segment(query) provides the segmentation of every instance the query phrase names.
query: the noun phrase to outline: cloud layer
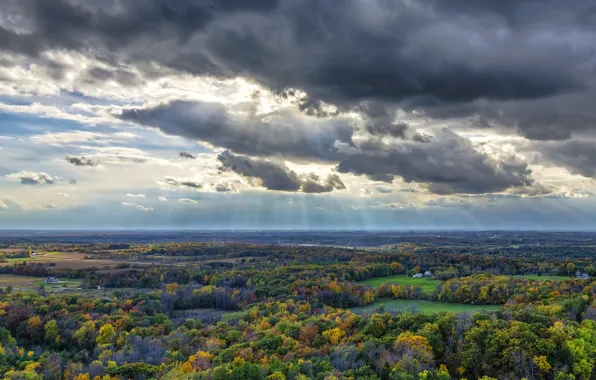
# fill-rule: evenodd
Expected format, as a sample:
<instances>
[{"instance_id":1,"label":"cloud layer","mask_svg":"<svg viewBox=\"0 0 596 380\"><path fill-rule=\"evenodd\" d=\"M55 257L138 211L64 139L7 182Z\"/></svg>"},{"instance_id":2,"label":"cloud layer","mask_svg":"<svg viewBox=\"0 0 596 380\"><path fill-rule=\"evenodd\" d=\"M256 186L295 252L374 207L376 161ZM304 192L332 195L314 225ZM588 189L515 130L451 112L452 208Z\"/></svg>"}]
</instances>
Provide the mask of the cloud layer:
<instances>
[{"instance_id":1,"label":"cloud layer","mask_svg":"<svg viewBox=\"0 0 596 380\"><path fill-rule=\"evenodd\" d=\"M425 209L476 210L527 199L591 199L596 175L596 27L593 0L558 1L390 0L303 1L285 0L104 0L5 0L0 10L0 138L0 196L21 196L17 207L2 198L0 209L7 213L32 209L55 213L92 204L101 209L110 205L125 213L194 209L188 205L210 203L241 210L251 195L286 197L281 203L290 211L303 203L341 197L342 205L312 204L312 210L397 212ZM145 194L142 204L120 201L139 197Z\"/></svg>"}]
</instances>

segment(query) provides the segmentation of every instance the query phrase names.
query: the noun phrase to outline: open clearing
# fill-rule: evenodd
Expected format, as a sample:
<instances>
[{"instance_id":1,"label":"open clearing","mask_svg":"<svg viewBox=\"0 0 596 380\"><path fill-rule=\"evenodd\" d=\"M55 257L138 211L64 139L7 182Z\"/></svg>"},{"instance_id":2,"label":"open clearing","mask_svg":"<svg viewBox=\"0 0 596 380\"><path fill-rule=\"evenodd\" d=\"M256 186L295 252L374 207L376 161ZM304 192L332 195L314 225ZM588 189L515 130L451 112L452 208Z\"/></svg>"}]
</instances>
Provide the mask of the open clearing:
<instances>
[{"instance_id":1,"label":"open clearing","mask_svg":"<svg viewBox=\"0 0 596 380\"><path fill-rule=\"evenodd\" d=\"M459 313L471 313L482 310L491 311L495 311L499 309L500 305L481 305L459 304L436 302L432 301L412 300L398 300L382 298L376 300L373 304L362 307L349 309L355 313L370 313L378 311L382 307L385 309L382 311L410 311L428 313L450 312Z\"/></svg>"},{"instance_id":2,"label":"open clearing","mask_svg":"<svg viewBox=\"0 0 596 380\"><path fill-rule=\"evenodd\" d=\"M565 276L545 275L541 276L533 275L517 275L511 277L528 279L536 281L560 281L569 280L570 278L569 276Z\"/></svg>"},{"instance_id":3,"label":"open clearing","mask_svg":"<svg viewBox=\"0 0 596 380\"><path fill-rule=\"evenodd\" d=\"M428 277L416 278L411 277L405 274L373 278L364 281L358 282L376 288L386 284L405 285L410 285L419 286L423 292L427 293L431 293L435 290L436 286L441 284L443 281L436 280Z\"/></svg>"},{"instance_id":4,"label":"open clearing","mask_svg":"<svg viewBox=\"0 0 596 380\"><path fill-rule=\"evenodd\" d=\"M68 279L70 278L61 279L66 282L59 284L45 284L46 277L36 277L7 274L0 274L0 287L4 288L11 286L15 289L37 289L43 283L48 291L55 288L75 288L81 286L82 280L80 279Z\"/></svg>"}]
</instances>

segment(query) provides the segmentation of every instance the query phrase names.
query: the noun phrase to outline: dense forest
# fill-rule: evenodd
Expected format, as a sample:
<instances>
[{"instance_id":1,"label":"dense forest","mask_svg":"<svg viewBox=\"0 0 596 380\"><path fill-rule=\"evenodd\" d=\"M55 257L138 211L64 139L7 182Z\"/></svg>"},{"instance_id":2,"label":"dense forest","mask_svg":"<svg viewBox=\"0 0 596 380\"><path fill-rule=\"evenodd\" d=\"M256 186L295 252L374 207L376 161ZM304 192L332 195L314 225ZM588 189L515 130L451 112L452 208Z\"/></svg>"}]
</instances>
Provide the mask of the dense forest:
<instances>
[{"instance_id":1,"label":"dense forest","mask_svg":"<svg viewBox=\"0 0 596 380\"><path fill-rule=\"evenodd\" d=\"M81 290L53 291L42 285L38 289L20 290L5 286L0 295L0 373L7 379L401 379L596 379L596 281L592 281L595 261L590 255L556 256L550 254L496 255L491 252L434 252L412 245L366 251L336 248L207 243L70 245L14 246L1 254L8 262L0 268L1 275L52 276L82 279ZM501 305L497 311L423 313L417 309L358 312L358 307L372 304L379 298L419 300L474 305ZM26 260L32 251L84 252L87 266L68 268ZM398 275L407 276L430 270L439 284L430 293L415 285L387 283L374 288L360 281ZM109 258L119 263L110 270L94 267L92 262Z\"/></svg>"}]
</instances>

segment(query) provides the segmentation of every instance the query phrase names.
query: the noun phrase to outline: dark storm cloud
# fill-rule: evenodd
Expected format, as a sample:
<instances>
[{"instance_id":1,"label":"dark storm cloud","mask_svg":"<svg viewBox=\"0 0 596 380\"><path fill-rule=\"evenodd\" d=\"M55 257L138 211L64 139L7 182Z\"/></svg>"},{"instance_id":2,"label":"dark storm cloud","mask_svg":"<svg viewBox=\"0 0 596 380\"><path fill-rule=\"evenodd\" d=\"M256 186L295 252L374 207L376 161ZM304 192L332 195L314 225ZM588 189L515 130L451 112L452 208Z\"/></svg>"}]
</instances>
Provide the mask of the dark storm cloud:
<instances>
[{"instance_id":1,"label":"dark storm cloud","mask_svg":"<svg viewBox=\"0 0 596 380\"><path fill-rule=\"evenodd\" d=\"M166 133L209 142L214 145L226 148L238 153L262 156L282 155L299 158L322 159L333 159L335 150L334 145L337 140L350 144L354 128L344 119L334 119L317 123L308 122L288 112L278 112L266 115L257 115L250 111L247 116L238 116L230 114L230 110L220 103L198 102L186 102L178 101L157 106L153 108L124 111L120 118L126 120L159 128Z\"/></svg>"},{"instance_id":2,"label":"dark storm cloud","mask_svg":"<svg viewBox=\"0 0 596 380\"><path fill-rule=\"evenodd\" d=\"M407 132L410 127L405 123L394 123L386 124L371 124L367 125L366 130L372 135L389 135L395 137L401 138L405 138Z\"/></svg>"},{"instance_id":3,"label":"dark storm cloud","mask_svg":"<svg viewBox=\"0 0 596 380\"><path fill-rule=\"evenodd\" d=\"M330 192L334 190L341 190L347 188L338 175L332 174L328 176L324 183L321 183L319 176L312 173L304 175L299 175L282 164L275 163L268 160L255 159L248 157L235 155L227 151L221 153L218 157L223 170L229 170L234 172L245 178L254 186L262 186L269 190L292 192L302 191L306 193L323 193Z\"/></svg>"},{"instance_id":4,"label":"dark storm cloud","mask_svg":"<svg viewBox=\"0 0 596 380\"><path fill-rule=\"evenodd\" d=\"M3 7L3 13L10 18L22 20L23 26L29 33L20 33L10 24L0 28L0 48L32 54L38 54L44 50L57 48L82 49L89 47L108 51L125 47L141 40L152 38L158 41L167 38L175 38L182 42L204 28L219 15L230 15L243 10L264 11L276 5L277 0L252 0L246 1L226 0L206 1L198 0L132 0L124 2L109 0L99 4L91 0L55 0L50 3L44 0L7 0Z\"/></svg>"},{"instance_id":5,"label":"dark storm cloud","mask_svg":"<svg viewBox=\"0 0 596 380\"><path fill-rule=\"evenodd\" d=\"M288 191L298 191L301 186L301 181L298 175L294 171L290 170L286 167L267 160L252 159L248 157L238 156L227 151L220 154L218 158L223 168L234 172L248 179L257 179L263 187L269 190Z\"/></svg>"},{"instance_id":6,"label":"dark storm cloud","mask_svg":"<svg viewBox=\"0 0 596 380\"><path fill-rule=\"evenodd\" d=\"M545 98L514 101L485 102L479 101L468 104L452 105L446 105L427 110L430 116L440 119L464 117L471 115L477 115L477 124L482 127L500 128L504 127L516 129L520 135L532 140L566 140L571 138L574 134L578 135L589 133L596 125L596 90L592 90L573 94L563 94Z\"/></svg>"},{"instance_id":7,"label":"dark storm cloud","mask_svg":"<svg viewBox=\"0 0 596 380\"><path fill-rule=\"evenodd\" d=\"M192 159L196 159L196 156L195 156L190 153L186 152L180 152L179 155L181 158Z\"/></svg>"},{"instance_id":8,"label":"dark storm cloud","mask_svg":"<svg viewBox=\"0 0 596 380\"><path fill-rule=\"evenodd\" d=\"M354 104L367 99L397 101L420 106L469 102L479 99L503 100L540 98L580 88L585 82L582 76L591 58L588 48L594 41L593 3L589 0L563 1L505 1L495 5L488 1L424 1L348 0L338 6L335 2L312 0L299 1L173 0L140 0L106 3L101 6L90 0L12 0L2 8L8 19L21 19L25 33L13 25L4 25L0 30L0 48L35 55L44 50L59 48L89 51L113 59L136 61L152 60L168 66L198 74L225 76L250 76L275 90L298 88L306 91L313 105L322 100L339 104Z\"/></svg>"},{"instance_id":9,"label":"dark storm cloud","mask_svg":"<svg viewBox=\"0 0 596 380\"><path fill-rule=\"evenodd\" d=\"M571 140L560 142L537 142L532 144L530 148L539 151L545 159L557 165L567 168L571 173L581 175L590 178L596 178L596 140L588 139L582 140Z\"/></svg>"},{"instance_id":10,"label":"dark storm cloud","mask_svg":"<svg viewBox=\"0 0 596 380\"><path fill-rule=\"evenodd\" d=\"M66 156L66 161L76 166L85 166L94 167L98 165L99 164L96 160L89 159L83 156L78 157L74 156Z\"/></svg>"},{"instance_id":11,"label":"dark storm cloud","mask_svg":"<svg viewBox=\"0 0 596 380\"><path fill-rule=\"evenodd\" d=\"M531 172L526 163L520 162L513 158L500 160L494 159L476 149L469 140L447 129L443 129L437 133L431 141L426 143L388 144L378 141L366 141L358 145L359 152L351 155L340 162L337 168L338 172L365 175L374 180L391 182L395 176L400 176L407 182L427 183L429 191L439 194L464 193L481 193L500 192L512 187L522 187L532 185Z\"/></svg>"}]
</instances>

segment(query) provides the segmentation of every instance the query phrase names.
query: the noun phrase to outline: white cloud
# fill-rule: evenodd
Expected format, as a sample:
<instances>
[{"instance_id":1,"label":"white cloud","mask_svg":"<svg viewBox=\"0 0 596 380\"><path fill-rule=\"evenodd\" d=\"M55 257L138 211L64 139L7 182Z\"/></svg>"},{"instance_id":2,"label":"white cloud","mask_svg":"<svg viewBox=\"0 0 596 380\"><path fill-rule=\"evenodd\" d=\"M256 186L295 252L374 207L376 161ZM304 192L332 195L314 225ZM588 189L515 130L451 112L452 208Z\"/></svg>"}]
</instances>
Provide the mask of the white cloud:
<instances>
[{"instance_id":1,"label":"white cloud","mask_svg":"<svg viewBox=\"0 0 596 380\"><path fill-rule=\"evenodd\" d=\"M168 198L166 197L160 196L159 199L159 201L163 202L167 202L168 200Z\"/></svg>"},{"instance_id":2,"label":"white cloud","mask_svg":"<svg viewBox=\"0 0 596 380\"><path fill-rule=\"evenodd\" d=\"M373 208L393 209L404 209L407 207L406 206L398 202L389 202L387 203L377 202L372 205Z\"/></svg>"},{"instance_id":3,"label":"white cloud","mask_svg":"<svg viewBox=\"0 0 596 380\"><path fill-rule=\"evenodd\" d=\"M7 210L11 208L17 208L22 206L12 197L10 196L4 196L0 201L0 210Z\"/></svg>"},{"instance_id":4,"label":"white cloud","mask_svg":"<svg viewBox=\"0 0 596 380\"><path fill-rule=\"evenodd\" d=\"M198 205L198 202L195 200L187 198L183 198L179 199L179 202L182 203Z\"/></svg>"},{"instance_id":5,"label":"white cloud","mask_svg":"<svg viewBox=\"0 0 596 380\"><path fill-rule=\"evenodd\" d=\"M19 181L23 184L29 185L44 184L54 184L56 180L61 179L58 177L54 178L47 174L42 172L38 173L25 171L20 171L22 172L7 175L8 180Z\"/></svg>"},{"instance_id":6,"label":"white cloud","mask_svg":"<svg viewBox=\"0 0 596 380\"><path fill-rule=\"evenodd\" d=\"M126 193L126 197L137 198L146 198L145 194L136 194L128 193L127 195Z\"/></svg>"},{"instance_id":7,"label":"white cloud","mask_svg":"<svg viewBox=\"0 0 596 380\"><path fill-rule=\"evenodd\" d=\"M122 205L128 207L133 207L139 210L144 211L153 211L154 209L150 207L146 207L142 205L133 203L125 202L123 202Z\"/></svg>"}]
</instances>

